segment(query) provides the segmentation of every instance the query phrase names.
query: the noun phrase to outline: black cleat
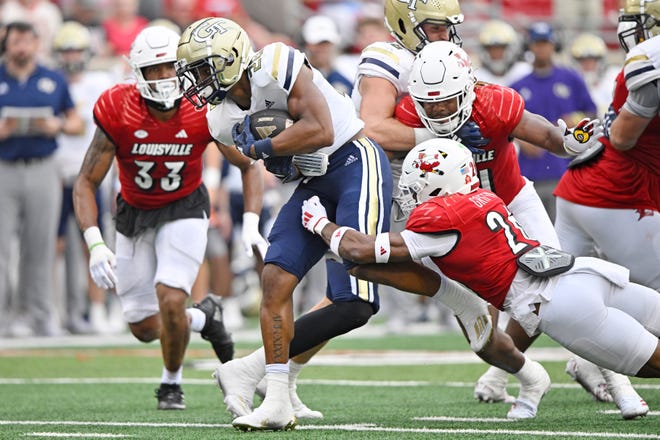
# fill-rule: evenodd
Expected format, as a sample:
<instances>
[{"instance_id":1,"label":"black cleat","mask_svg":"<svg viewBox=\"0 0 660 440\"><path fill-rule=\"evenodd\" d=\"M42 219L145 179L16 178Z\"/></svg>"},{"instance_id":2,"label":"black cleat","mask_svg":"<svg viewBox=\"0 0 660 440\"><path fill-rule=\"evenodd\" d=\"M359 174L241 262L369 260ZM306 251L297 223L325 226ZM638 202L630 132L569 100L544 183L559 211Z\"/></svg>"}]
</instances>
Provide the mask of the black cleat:
<instances>
[{"instance_id":1,"label":"black cleat","mask_svg":"<svg viewBox=\"0 0 660 440\"><path fill-rule=\"evenodd\" d=\"M186 408L184 400L184 394L179 384L169 384L161 383L159 388L155 390L158 401L158 410L182 410Z\"/></svg>"},{"instance_id":2,"label":"black cleat","mask_svg":"<svg viewBox=\"0 0 660 440\"><path fill-rule=\"evenodd\" d=\"M234 349L234 344L230 334L226 329L223 322L223 309L219 297L210 293L199 303L192 305L206 314L206 324L200 333L203 339L207 340L211 343L212 347L221 363L227 362L233 359Z\"/></svg>"}]
</instances>

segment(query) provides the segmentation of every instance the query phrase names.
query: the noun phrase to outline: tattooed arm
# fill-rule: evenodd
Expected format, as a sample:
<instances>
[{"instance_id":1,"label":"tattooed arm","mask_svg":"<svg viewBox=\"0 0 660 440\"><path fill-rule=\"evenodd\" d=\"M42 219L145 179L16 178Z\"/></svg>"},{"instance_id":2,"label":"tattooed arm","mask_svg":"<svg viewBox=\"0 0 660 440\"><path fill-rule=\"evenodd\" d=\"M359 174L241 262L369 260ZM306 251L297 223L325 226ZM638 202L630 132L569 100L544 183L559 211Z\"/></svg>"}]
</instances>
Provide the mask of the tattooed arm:
<instances>
[{"instance_id":1,"label":"tattooed arm","mask_svg":"<svg viewBox=\"0 0 660 440\"><path fill-rule=\"evenodd\" d=\"M85 230L93 226L97 226L98 208L95 199L95 193L104 178L108 172L113 162L115 155L116 148L114 144L101 130L97 128L86 154L73 188L73 199L75 215L81 230Z\"/></svg>"}]
</instances>

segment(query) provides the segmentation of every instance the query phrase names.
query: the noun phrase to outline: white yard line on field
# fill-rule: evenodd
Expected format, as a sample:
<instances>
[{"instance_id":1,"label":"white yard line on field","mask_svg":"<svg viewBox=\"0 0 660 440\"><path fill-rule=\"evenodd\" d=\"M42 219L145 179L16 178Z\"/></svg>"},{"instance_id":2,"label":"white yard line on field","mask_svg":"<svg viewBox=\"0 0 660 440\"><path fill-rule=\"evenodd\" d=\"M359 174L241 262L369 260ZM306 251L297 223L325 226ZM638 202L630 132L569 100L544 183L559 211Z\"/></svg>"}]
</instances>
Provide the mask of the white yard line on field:
<instances>
[{"instance_id":1,"label":"white yard line on field","mask_svg":"<svg viewBox=\"0 0 660 440\"><path fill-rule=\"evenodd\" d=\"M311 431L384 432L428 434L484 434L510 437L515 436L575 437L619 439L626 439L630 438L660 440L660 435L633 433L600 432L562 431L546 431L503 429L456 429L384 427L373 424L348 424L344 425L317 425L297 426L296 431ZM123 422L55 421L18 421L0 420L0 425L15 425L38 426L52 425L87 426L91 423L95 426L122 427L170 428L231 428L228 424L173 423L145 423ZM85 434L88 438L94 435Z\"/></svg>"}]
</instances>

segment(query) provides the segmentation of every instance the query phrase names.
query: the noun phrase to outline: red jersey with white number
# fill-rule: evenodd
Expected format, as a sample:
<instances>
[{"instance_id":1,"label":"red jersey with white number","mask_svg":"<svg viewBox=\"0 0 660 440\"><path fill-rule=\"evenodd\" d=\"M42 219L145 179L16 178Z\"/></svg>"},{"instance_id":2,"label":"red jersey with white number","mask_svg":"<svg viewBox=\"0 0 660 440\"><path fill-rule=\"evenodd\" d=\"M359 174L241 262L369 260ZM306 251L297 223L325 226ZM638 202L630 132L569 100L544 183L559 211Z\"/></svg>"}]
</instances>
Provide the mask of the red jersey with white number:
<instances>
[{"instance_id":1,"label":"red jersey with white number","mask_svg":"<svg viewBox=\"0 0 660 440\"><path fill-rule=\"evenodd\" d=\"M475 87L476 98L473 104L471 119L478 125L484 138L491 139L485 147L480 147L485 153L473 155L476 164L481 187L494 192L508 205L522 188L525 182L521 174L511 134L521 120L524 110L524 99L513 89L499 85L484 83L477 83ZM398 104L395 115L398 120L411 127L423 127L410 96L406 96Z\"/></svg>"},{"instance_id":2,"label":"red jersey with white number","mask_svg":"<svg viewBox=\"0 0 660 440\"><path fill-rule=\"evenodd\" d=\"M189 195L201 185L202 167L202 154L207 145L212 139L208 131L205 111L197 111L186 99L182 100L179 109L171 119L164 122L156 119L147 111L147 105L134 85L130 84L119 84L105 91L97 101L94 110L94 117L97 124L115 145L118 164L122 196L129 205L142 209L156 209Z\"/></svg>"},{"instance_id":3,"label":"red jersey with white number","mask_svg":"<svg viewBox=\"0 0 660 440\"><path fill-rule=\"evenodd\" d=\"M432 198L414 209L406 225L406 230L419 233L436 235L445 234L455 234L457 238L455 246L443 255L429 255L433 261L446 276L467 286L488 302L501 309L512 282L518 270L516 259L518 255L535 247L539 246L539 242L526 237L501 198L488 190L479 189L471 193ZM418 256L416 251L411 249L411 255Z\"/></svg>"},{"instance_id":4,"label":"red jersey with white number","mask_svg":"<svg viewBox=\"0 0 660 440\"><path fill-rule=\"evenodd\" d=\"M660 210L660 118L656 116L652 119L634 147L627 151L619 151L613 148L606 137L599 139L605 146L602 156L591 163L567 170L553 193L571 202L587 206L616 209ZM617 115L623 106L628 95L622 70L617 77L612 105Z\"/></svg>"}]
</instances>

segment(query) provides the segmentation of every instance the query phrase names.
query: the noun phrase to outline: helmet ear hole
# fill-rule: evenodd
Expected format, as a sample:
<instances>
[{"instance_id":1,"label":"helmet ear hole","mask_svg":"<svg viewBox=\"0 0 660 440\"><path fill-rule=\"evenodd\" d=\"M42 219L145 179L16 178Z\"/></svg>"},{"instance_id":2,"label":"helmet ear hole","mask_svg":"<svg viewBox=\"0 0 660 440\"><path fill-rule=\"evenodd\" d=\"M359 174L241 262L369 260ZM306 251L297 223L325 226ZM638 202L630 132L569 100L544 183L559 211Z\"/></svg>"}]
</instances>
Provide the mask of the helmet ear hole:
<instances>
[{"instance_id":1,"label":"helmet ear hole","mask_svg":"<svg viewBox=\"0 0 660 440\"><path fill-rule=\"evenodd\" d=\"M404 35L407 33L406 30L405 24L402 19L399 19L398 22L399 31Z\"/></svg>"}]
</instances>

